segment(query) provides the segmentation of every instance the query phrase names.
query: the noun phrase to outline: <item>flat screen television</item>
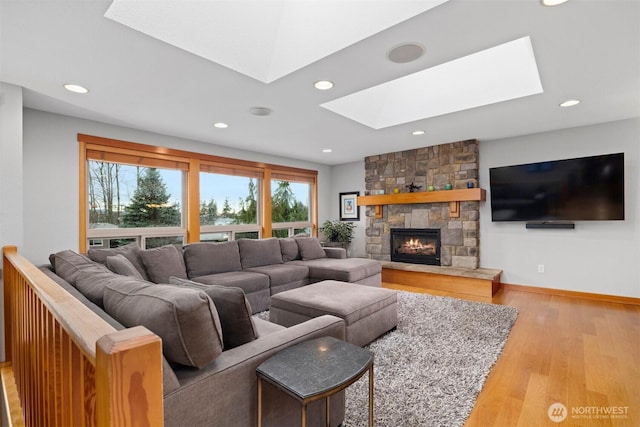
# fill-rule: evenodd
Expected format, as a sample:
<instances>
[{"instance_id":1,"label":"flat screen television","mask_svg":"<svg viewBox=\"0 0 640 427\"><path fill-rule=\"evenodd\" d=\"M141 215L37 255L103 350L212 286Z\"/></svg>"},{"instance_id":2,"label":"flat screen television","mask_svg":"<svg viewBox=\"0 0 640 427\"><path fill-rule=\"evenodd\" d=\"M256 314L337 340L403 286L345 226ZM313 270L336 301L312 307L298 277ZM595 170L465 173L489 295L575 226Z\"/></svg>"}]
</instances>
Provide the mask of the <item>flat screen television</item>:
<instances>
[{"instance_id":1,"label":"flat screen television","mask_svg":"<svg viewBox=\"0 0 640 427\"><path fill-rule=\"evenodd\" d=\"M490 194L492 221L524 221L541 222L595 220L624 220L624 153L617 153L570 159L490 168Z\"/></svg>"}]
</instances>

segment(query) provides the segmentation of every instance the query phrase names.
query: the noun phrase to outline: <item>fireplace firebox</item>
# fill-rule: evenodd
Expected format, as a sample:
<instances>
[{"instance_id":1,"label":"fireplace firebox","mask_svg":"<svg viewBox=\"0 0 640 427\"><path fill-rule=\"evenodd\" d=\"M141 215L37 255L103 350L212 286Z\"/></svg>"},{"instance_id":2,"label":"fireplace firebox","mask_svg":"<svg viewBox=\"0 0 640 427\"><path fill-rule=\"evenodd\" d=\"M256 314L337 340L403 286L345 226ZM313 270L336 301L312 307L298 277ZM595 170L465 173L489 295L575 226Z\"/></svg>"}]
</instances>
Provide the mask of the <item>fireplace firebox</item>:
<instances>
[{"instance_id":1,"label":"fireplace firebox","mask_svg":"<svg viewBox=\"0 0 640 427\"><path fill-rule=\"evenodd\" d=\"M441 265L440 258L440 248L441 244L440 235L440 229L420 228L393 228L391 231L390 247L391 261L433 265Z\"/></svg>"}]
</instances>

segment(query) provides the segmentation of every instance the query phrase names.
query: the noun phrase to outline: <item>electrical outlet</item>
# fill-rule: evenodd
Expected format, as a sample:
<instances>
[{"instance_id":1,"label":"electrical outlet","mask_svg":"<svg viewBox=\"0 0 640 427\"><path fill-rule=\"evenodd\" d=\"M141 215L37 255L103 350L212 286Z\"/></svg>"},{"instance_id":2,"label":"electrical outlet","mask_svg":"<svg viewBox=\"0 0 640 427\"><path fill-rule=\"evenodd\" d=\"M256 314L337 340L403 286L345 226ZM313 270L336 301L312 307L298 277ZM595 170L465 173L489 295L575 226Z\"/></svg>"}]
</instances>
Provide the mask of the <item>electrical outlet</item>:
<instances>
[{"instance_id":1,"label":"electrical outlet","mask_svg":"<svg viewBox=\"0 0 640 427\"><path fill-rule=\"evenodd\" d=\"M537 272L539 273L543 273L545 272L545 268L544 264L538 264L537 268Z\"/></svg>"}]
</instances>

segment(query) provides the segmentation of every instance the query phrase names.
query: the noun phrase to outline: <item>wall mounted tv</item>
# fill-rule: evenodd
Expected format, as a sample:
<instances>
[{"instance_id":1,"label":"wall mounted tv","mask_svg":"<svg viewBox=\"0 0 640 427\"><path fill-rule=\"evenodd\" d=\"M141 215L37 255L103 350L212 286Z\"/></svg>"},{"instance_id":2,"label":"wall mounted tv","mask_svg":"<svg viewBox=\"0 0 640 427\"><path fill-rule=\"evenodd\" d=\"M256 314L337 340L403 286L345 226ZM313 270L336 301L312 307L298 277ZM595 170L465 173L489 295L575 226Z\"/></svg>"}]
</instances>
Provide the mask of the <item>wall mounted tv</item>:
<instances>
[{"instance_id":1,"label":"wall mounted tv","mask_svg":"<svg viewBox=\"0 0 640 427\"><path fill-rule=\"evenodd\" d=\"M490 168L490 193L492 221L528 221L541 222L595 220L624 220L624 153L617 153L587 157Z\"/></svg>"}]
</instances>

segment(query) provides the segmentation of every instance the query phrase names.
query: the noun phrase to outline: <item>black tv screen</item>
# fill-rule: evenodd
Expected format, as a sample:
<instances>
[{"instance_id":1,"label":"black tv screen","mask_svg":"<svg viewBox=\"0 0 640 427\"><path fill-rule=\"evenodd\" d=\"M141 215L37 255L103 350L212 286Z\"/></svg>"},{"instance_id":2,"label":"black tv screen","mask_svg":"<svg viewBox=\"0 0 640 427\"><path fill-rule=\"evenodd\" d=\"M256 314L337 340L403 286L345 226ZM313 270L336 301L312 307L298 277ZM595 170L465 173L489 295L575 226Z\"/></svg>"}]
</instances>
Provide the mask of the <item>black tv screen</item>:
<instances>
[{"instance_id":1,"label":"black tv screen","mask_svg":"<svg viewBox=\"0 0 640 427\"><path fill-rule=\"evenodd\" d=\"M490 193L492 221L542 221L615 220L624 220L624 153L617 153L587 157L490 168Z\"/></svg>"}]
</instances>

